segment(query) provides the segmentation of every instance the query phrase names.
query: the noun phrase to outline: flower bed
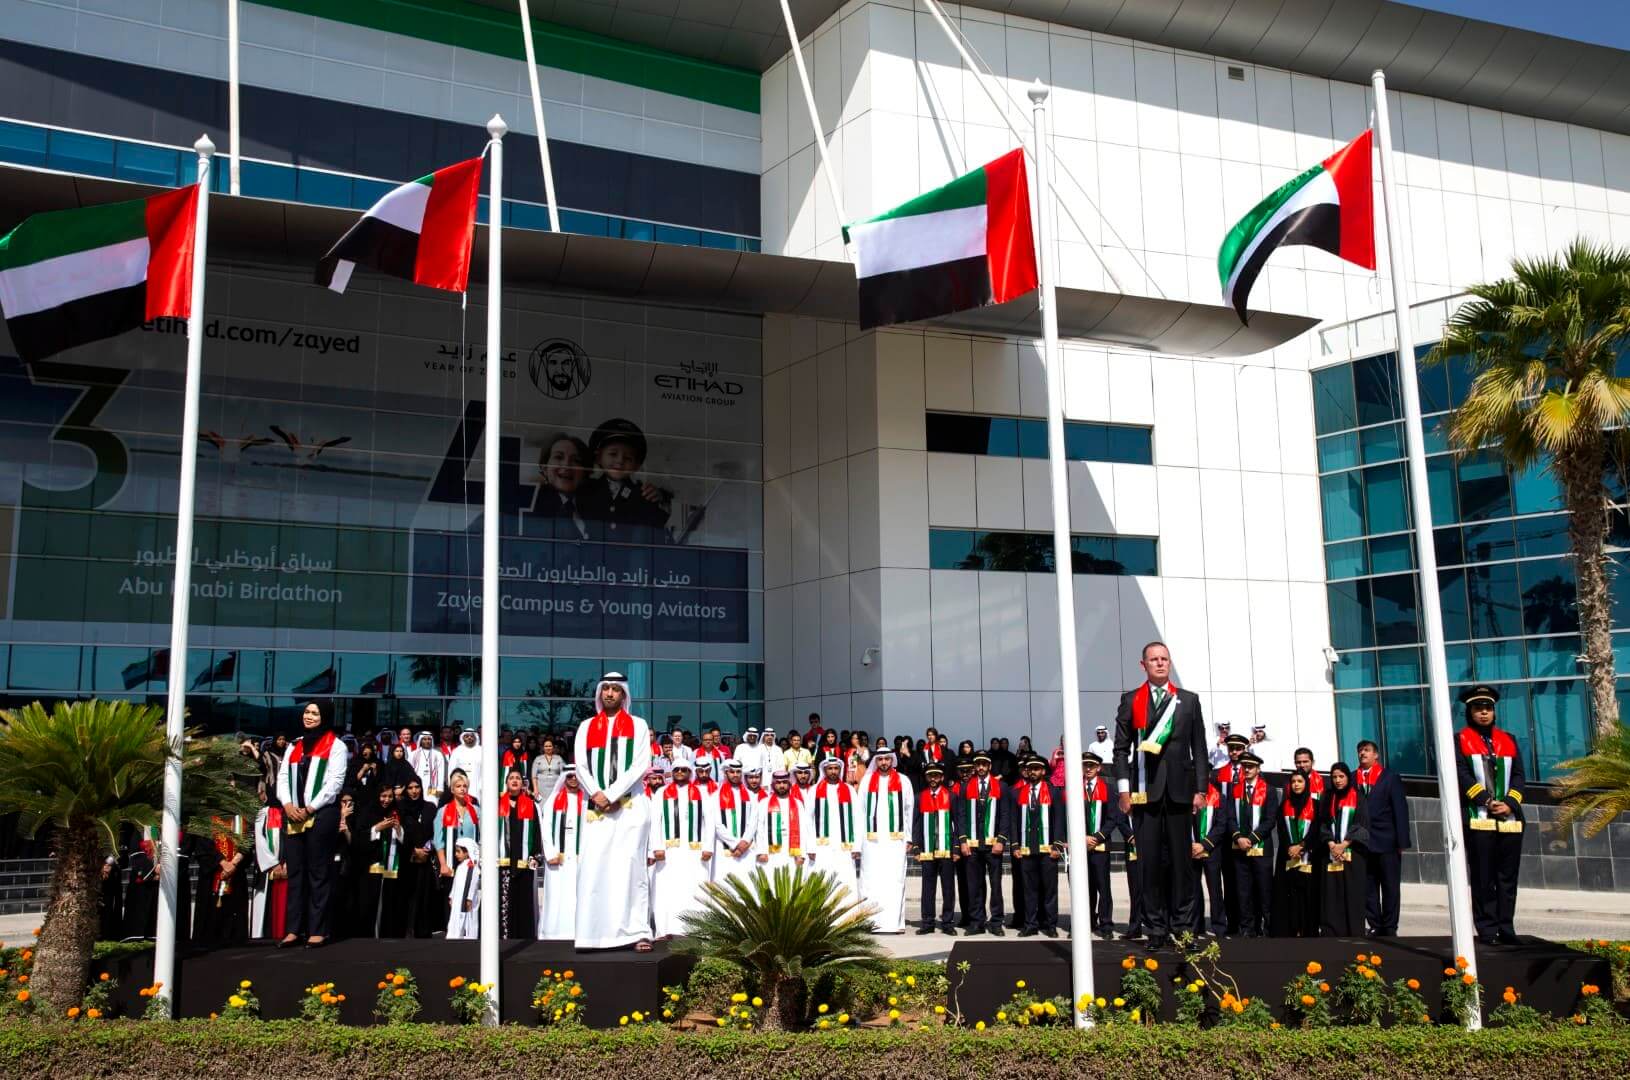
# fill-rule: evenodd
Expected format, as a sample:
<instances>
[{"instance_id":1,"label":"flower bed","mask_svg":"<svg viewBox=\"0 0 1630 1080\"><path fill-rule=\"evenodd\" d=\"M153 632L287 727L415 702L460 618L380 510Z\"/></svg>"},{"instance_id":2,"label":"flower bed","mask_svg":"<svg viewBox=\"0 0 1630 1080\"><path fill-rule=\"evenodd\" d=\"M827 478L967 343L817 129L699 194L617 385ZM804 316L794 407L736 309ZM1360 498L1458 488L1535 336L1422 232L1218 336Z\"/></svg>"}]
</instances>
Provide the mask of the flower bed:
<instances>
[{"instance_id":1,"label":"flower bed","mask_svg":"<svg viewBox=\"0 0 1630 1080\"><path fill-rule=\"evenodd\" d=\"M1630 1075L1630 1031L1623 1026L1598 1029L1501 1029L1470 1034L1453 1029L1200 1030L1169 1025L1121 1025L1088 1033L1059 1028L993 1028L983 1033L955 1029L847 1031L782 1034L725 1030L679 1033L658 1025L632 1025L614 1030L449 1027L413 1024L361 1029L292 1022L155 1024L115 1021L93 1025L0 1023L0 1071L37 1080L61 1077L138 1075L147 1080L289 1074L305 1080L406 1080L445 1076L451 1067L461 1075L617 1075L624 1080L671 1080L679 1075L754 1080L766 1077L881 1075L1072 1077L1118 1079L1130 1070L1165 1078L1236 1076L1372 1076L1382 1062L1390 1080L1508 1075L1538 1068L1548 1080Z\"/></svg>"}]
</instances>

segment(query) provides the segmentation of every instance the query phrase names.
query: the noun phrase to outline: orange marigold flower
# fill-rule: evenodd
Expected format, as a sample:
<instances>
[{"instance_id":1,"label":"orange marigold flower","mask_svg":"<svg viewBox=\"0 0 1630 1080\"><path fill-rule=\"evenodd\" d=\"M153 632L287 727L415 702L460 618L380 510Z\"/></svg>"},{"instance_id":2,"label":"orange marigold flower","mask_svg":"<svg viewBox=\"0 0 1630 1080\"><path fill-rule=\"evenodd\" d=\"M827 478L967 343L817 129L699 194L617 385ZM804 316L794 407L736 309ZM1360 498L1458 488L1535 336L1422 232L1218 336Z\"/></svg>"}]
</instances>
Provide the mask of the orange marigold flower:
<instances>
[{"instance_id":1,"label":"orange marigold flower","mask_svg":"<svg viewBox=\"0 0 1630 1080\"><path fill-rule=\"evenodd\" d=\"M386 986L386 982L382 981L377 984L377 989L384 989Z\"/></svg>"},{"instance_id":2,"label":"orange marigold flower","mask_svg":"<svg viewBox=\"0 0 1630 1080\"><path fill-rule=\"evenodd\" d=\"M104 972L99 975L99 981L110 981L110 976L108 972Z\"/></svg>"},{"instance_id":3,"label":"orange marigold flower","mask_svg":"<svg viewBox=\"0 0 1630 1080\"><path fill-rule=\"evenodd\" d=\"M1583 1025L1587 1022L1585 1017L1579 1014L1575 1014L1572 1019L1576 1025Z\"/></svg>"},{"instance_id":4,"label":"orange marigold flower","mask_svg":"<svg viewBox=\"0 0 1630 1080\"><path fill-rule=\"evenodd\" d=\"M1420 984L1418 980L1413 978L1409 978L1406 983L1407 988L1413 991L1419 990Z\"/></svg>"},{"instance_id":5,"label":"orange marigold flower","mask_svg":"<svg viewBox=\"0 0 1630 1080\"><path fill-rule=\"evenodd\" d=\"M568 992L570 997L579 997L582 993L582 988L578 986L572 986Z\"/></svg>"},{"instance_id":6,"label":"orange marigold flower","mask_svg":"<svg viewBox=\"0 0 1630 1080\"><path fill-rule=\"evenodd\" d=\"M574 972L568 969L562 973L562 978L568 979L572 979L574 976Z\"/></svg>"},{"instance_id":7,"label":"orange marigold flower","mask_svg":"<svg viewBox=\"0 0 1630 1080\"><path fill-rule=\"evenodd\" d=\"M20 1002L27 1002L30 998L30 991L25 989L18 992L15 999Z\"/></svg>"},{"instance_id":8,"label":"orange marigold flower","mask_svg":"<svg viewBox=\"0 0 1630 1080\"><path fill-rule=\"evenodd\" d=\"M1382 957L1378 954L1371 954L1368 959L1371 966L1381 966L1382 962Z\"/></svg>"},{"instance_id":9,"label":"orange marigold flower","mask_svg":"<svg viewBox=\"0 0 1630 1080\"><path fill-rule=\"evenodd\" d=\"M1313 995L1305 994L1300 997L1301 1004L1305 1006L1310 1006L1314 1005L1316 1000Z\"/></svg>"},{"instance_id":10,"label":"orange marigold flower","mask_svg":"<svg viewBox=\"0 0 1630 1080\"><path fill-rule=\"evenodd\" d=\"M1456 967L1463 970L1469 968L1469 961L1463 956L1457 956L1455 962Z\"/></svg>"},{"instance_id":11,"label":"orange marigold flower","mask_svg":"<svg viewBox=\"0 0 1630 1080\"><path fill-rule=\"evenodd\" d=\"M1310 961L1306 966L1306 972L1310 975L1317 975L1321 973L1322 969L1322 965L1316 961Z\"/></svg>"},{"instance_id":12,"label":"orange marigold flower","mask_svg":"<svg viewBox=\"0 0 1630 1080\"><path fill-rule=\"evenodd\" d=\"M404 989L397 988L392 991L393 996L399 998L405 996L406 992Z\"/></svg>"},{"instance_id":13,"label":"orange marigold flower","mask_svg":"<svg viewBox=\"0 0 1630 1080\"><path fill-rule=\"evenodd\" d=\"M102 1015L101 1010L94 1008L87 1009L86 1015L91 1019L99 1019Z\"/></svg>"},{"instance_id":14,"label":"orange marigold flower","mask_svg":"<svg viewBox=\"0 0 1630 1080\"><path fill-rule=\"evenodd\" d=\"M457 989L465 985L466 979L462 976L454 976L449 982L449 987L453 989Z\"/></svg>"},{"instance_id":15,"label":"orange marigold flower","mask_svg":"<svg viewBox=\"0 0 1630 1080\"><path fill-rule=\"evenodd\" d=\"M1121 967L1126 970L1132 970L1136 965L1136 961L1132 956L1128 956L1123 959Z\"/></svg>"},{"instance_id":16,"label":"orange marigold flower","mask_svg":"<svg viewBox=\"0 0 1630 1080\"><path fill-rule=\"evenodd\" d=\"M1593 996L1599 993L1599 987L1592 984L1585 984L1581 990L1582 996Z\"/></svg>"},{"instance_id":17,"label":"orange marigold flower","mask_svg":"<svg viewBox=\"0 0 1630 1080\"><path fill-rule=\"evenodd\" d=\"M1329 985L1327 981L1322 981L1318 984L1318 988L1321 993L1328 993L1330 989Z\"/></svg>"},{"instance_id":18,"label":"orange marigold flower","mask_svg":"<svg viewBox=\"0 0 1630 1080\"><path fill-rule=\"evenodd\" d=\"M79 1006L69 1007L66 1014L70 1019L75 1018L80 1014L81 1010Z\"/></svg>"},{"instance_id":19,"label":"orange marigold flower","mask_svg":"<svg viewBox=\"0 0 1630 1080\"><path fill-rule=\"evenodd\" d=\"M26 984L29 981L30 977L27 973L22 975L18 976L18 982Z\"/></svg>"},{"instance_id":20,"label":"orange marigold flower","mask_svg":"<svg viewBox=\"0 0 1630 1080\"><path fill-rule=\"evenodd\" d=\"M1444 976L1454 976L1457 972L1455 968L1451 967L1446 967L1444 970Z\"/></svg>"},{"instance_id":21,"label":"orange marigold flower","mask_svg":"<svg viewBox=\"0 0 1630 1080\"><path fill-rule=\"evenodd\" d=\"M1145 958L1144 965L1147 970L1152 972L1158 969L1159 965L1158 961L1153 957Z\"/></svg>"},{"instance_id":22,"label":"orange marigold flower","mask_svg":"<svg viewBox=\"0 0 1630 1080\"><path fill-rule=\"evenodd\" d=\"M392 975L391 982L397 986L402 986L406 981L405 976L400 974Z\"/></svg>"},{"instance_id":23,"label":"orange marigold flower","mask_svg":"<svg viewBox=\"0 0 1630 1080\"><path fill-rule=\"evenodd\" d=\"M1462 976L1462 980L1463 984L1470 986L1475 984L1476 980L1475 976L1469 973Z\"/></svg>"}]
</instances>

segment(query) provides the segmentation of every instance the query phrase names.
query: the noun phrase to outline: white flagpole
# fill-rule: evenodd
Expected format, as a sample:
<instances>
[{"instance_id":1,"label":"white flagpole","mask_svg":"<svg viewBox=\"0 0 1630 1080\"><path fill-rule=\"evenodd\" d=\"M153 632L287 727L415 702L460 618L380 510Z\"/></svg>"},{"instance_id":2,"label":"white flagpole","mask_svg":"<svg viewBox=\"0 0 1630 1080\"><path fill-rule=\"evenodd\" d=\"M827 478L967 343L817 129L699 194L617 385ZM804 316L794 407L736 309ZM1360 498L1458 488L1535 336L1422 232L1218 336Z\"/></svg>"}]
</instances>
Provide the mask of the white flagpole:
<instances>
[{"instance_id":1,"label":"white flagpole","mask_svg":"<svg viewBox=\"0 0 1630 1080\"><path fill-rule=\"evenodd\" d=\"M240 53L239 0L228 0L228 81L229 99L228 103L229 169L229 193L234 196L240 195Z\"/></svg>"},{"instance_id":2,"label":"white flagpole","mask_svg":"<svg viewBox=\"0 0 1630 1080\"><path fill-rule=\"evenodd\" d=\"M1457 753L1452 733L1453 715L1450 701L1427 466L1408 302L1408 286L1389 123L1384 72L1378 69L1372 75L1376 136L1379 147L1385 222L1392 283L1400 385L1403 399L1416 553L1419 569L1418 583L1425 636L1425 654L1431 706L1428 714L1435 753L1445 853L1451 935L1455 956L1466 958L1474 975L1477 969L1467 867L1464 860L1464 838L1455 765ZM1469 1031L1481 1028L1481 1010L1473 1009L1466 1024Z\"/></svg>"},{"instance_id":3,"label":"white flagpole","mask_svg":"<svg viewBox=\"0 0 1630 1080\"><path fill-rule=\"evenodd\" d=\"M530 87L531 100L541 166L544 180L547 206L551 230L557 233L562 232L542 107L532 26L529 11L528 0L520 0L519 7Z\"/></svg>"},{"instance_id":4,"label":"white flagpole","mask_svg":"<svg viewBox=\"0 0 1630 1080\"><path fill-rule=\"evenodd\" d=\"M500 482L502 353L501 344L502 293L501 284L502 139L509 128L497 113L488 122L490 162L487 290L485 442L482 532L482 604L480 717L483 764L479 797L482 810L480 829L481 840L480 981L488 987L489 1008L484 1022L495 1026L499 1019L500 932L500 893L498 872L499 820L496 813L501 783L498 775L499 601L500 516L499 493Z\"/></svg>"},{"instance_id":5,"label":"white flagpole","mask_svg":"<svg viewBox=\"0 0 1630 1080\"><path fill-rule=\"evenodd\" d=\"M1070 889L1072 1002L1077 1027L1091 1027L1090 1016L1078 1007L1082 997L1094 994L1085 815L1081 769L1080 707L1070 510L1062 401L1064 389L1056 303L1056 250L1052 240L1054 196L1049 185L1051 149L1049 143L1046 110L1050 89L1037 79L1028 90L1033 112L1038 210L1036 238L1047 397L1048 452L1057 607L1065 765L1065 797Z\"/></svg>"},{"instance_id":6,"label":"white flagpole","mask_svg":"<svg viewBox=\"0 0 1630 1080\"><path fill-rule=\"evenodd\" d=\"M196 140L198 190L194 237L180 453L166 715L166 737L177 754L168 759L164 777L159 859L160 894L154 953L154 982L161 985L173 1017L175 1002L175 961L179 895L178 886L182 782L182 763L178 753L184 736L190 590L193 548L195 489L200 400L208 218L211 160L216 147L206 134Z\"/></svg>"},{"instance_id":7,"label":"white flagpole","mask_svg":"<svg viewBox=\"0 0 1630 1080\"><path fill-rule=\"evenodd\" d=\"M841 226L849 222L841 192L841 187L836 178L804 59L788 0L779 0L791 48L791 54L797 71L819 154L821 168ZM847 259L847 245L844 246Z\"/></svg>"}]
</instances>

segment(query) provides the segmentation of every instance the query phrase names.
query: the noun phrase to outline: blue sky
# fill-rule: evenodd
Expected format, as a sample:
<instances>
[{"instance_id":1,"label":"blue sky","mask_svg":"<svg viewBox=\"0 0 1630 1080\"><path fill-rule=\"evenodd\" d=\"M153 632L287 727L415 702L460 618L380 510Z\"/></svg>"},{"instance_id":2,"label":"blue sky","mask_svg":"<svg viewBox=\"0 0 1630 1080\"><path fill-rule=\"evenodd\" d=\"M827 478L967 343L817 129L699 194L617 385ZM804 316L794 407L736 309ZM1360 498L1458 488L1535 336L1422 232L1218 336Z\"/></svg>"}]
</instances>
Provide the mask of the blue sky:
<instances>
[{"instance_id":1,"label":"blue sky","mask_svg":"<svg viewBox=\"0 0 1630 1080\"><path fill-rule=\"evenodd\" d=\"M1630 49L1630 0L1405 0L1414 6L1455 14L1623 49Z\"/></svg>"}]
</instances>

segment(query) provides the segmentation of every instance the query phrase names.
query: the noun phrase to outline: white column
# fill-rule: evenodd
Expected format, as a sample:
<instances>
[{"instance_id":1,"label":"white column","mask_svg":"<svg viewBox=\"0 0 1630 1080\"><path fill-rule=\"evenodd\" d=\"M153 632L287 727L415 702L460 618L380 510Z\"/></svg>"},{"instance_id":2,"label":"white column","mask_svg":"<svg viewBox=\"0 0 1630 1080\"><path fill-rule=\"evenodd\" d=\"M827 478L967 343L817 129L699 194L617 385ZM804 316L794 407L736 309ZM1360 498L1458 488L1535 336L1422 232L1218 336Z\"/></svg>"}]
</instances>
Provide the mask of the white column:
<instances>
[{"instance_id":1,"label":"white column","mask_svg":"<svg viewBox=\"0 0 1630 1080\"><path fill-rule=\"evenodd\" d=\"M240 69L239 0L227 0L228 14L228 81L229 99L228 103L229 151L229 193L234 196L240 195Z\"/></svg>"},{"instance_id":2,"label":"white column","mask_svg":"<svg viewBox=\"0 0 1630 1080\"><path fill-rule=\"evenodd\" d=\"M179 893L178 886L182 780L182 764L179 752L184 736L190 593L193 548L195 488L200 399L208 217L211 160L216 147L206 134L196 141L198 185L180 447L180 454L166 713L166 735L173 752L165 767L159 860L160 893L154 953L154 981L161 984L173 1014L175 999L175 959Z\"/></svg>"},{"instance_id":3,"label":"white column","mask_svg":"<svg viewBox=\"0 0 1630 1080\"><path fill-rule=\"evenodd\" d=\"M1036 237L1047 396L1048 454L1057 604L1065 767L1065 793L1071 915L1072 1006L1094 993L1084 797L1081 769L1080 707L1070 510L1062 401L1064 390L1058 334L1055 249L1052 237L1055 199L1050 186L1050 147L1045 109L1050 90L1037 79L1028 93L1033 106L1038 227ZM1092 1026L1088 1015L1075 1007L1076 1027Z\"/></svg>"},{"instance_id":4,"label":"white column","mask_svg":"<svg viewBox=\"0 0 1630 1080\"><path fill-rule=\"evenodd\" d=\"M1416 555L1419 568L1419 603L1425 635L1425 654L1431 706L1428 714L1438 774L1451 933L1454 955L1467 958L1475 975L1477 965L1456 766L1457 751L1453 735L1454 716L1450 701L1430 496L1408 296L1408 282L1398 210L1399 200L1392 151L1384 72L1378 69L1371 75L1384 200L1384 213L1392 283L1400 385L1403 398ZM1466 1026L1473 1031L1481 1027L1481 1011L1473 1010Z\"/></svg>"},{"instance_id":5,"label":"white column","mask_svg":"<svg viewBox=\"0 0 1630 1080\"><path fill-rule=\"evenodd\" d=\"M498 850L500 831L496 812L501 785L498 769L499 610L501 401L500 396L503 377L501 338L502 140L508 128L501 116L495 114L488 123L490 162L488 244L486 354L482 543L482 608L480 710L482 746L480 844L481 848L480 981L489 987L489 1007L485 1022L496 1026L499 1017L500 931Z\"/></svg>"},{"instance_id":6,"label":"white column","mask_svg":"<svg viewBox=\"0 0 1630 1080\"><path fill-rule=\"evenodd\" d=\"M519 12L522 25L524 46L529 79L532 107L551 230L557 233L562 232L542 107L534 44L532 25L529 12L528 0L519 0Z\"/></svg>"}]
</instances>

